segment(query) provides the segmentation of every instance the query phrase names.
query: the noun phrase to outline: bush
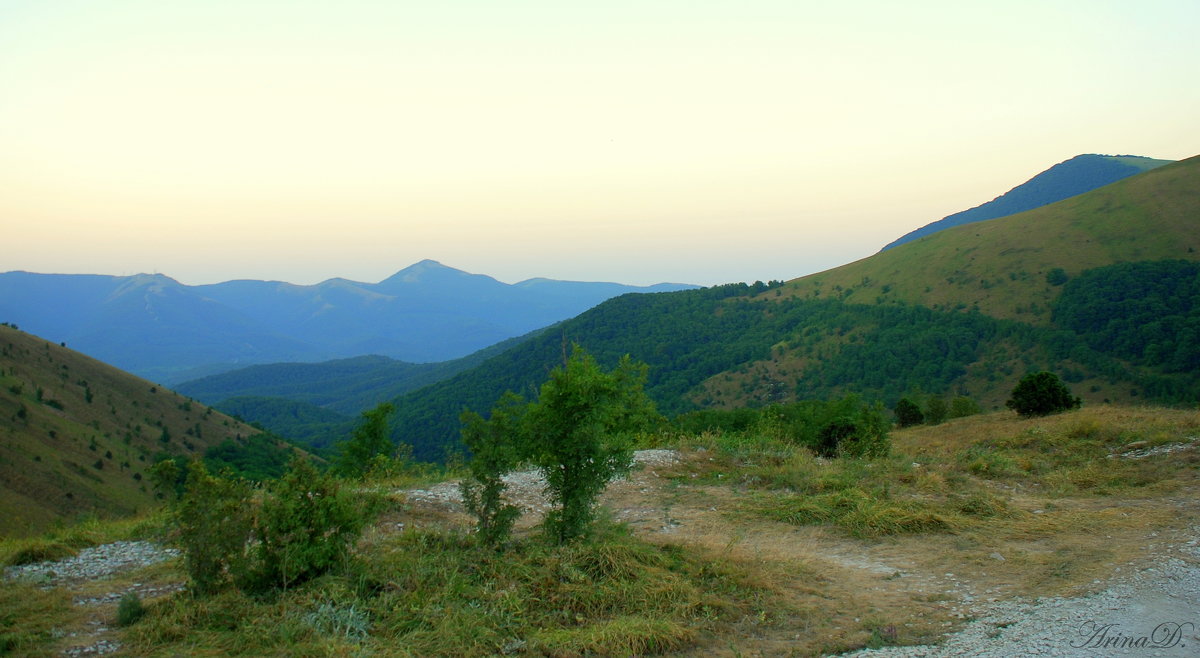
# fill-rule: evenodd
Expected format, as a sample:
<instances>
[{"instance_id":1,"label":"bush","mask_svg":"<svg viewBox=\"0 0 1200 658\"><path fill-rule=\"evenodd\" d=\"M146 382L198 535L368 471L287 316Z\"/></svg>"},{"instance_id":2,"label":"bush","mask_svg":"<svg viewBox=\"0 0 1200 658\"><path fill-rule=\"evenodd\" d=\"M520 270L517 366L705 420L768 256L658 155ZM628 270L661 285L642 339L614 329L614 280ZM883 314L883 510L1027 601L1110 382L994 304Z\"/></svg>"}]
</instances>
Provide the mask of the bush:
<instances>
[{"instance_id":1,"label":"bush","mask_svg":"<svg viewBox=\"0 0 1200 658\"><path fill-rule=\"evenodd\" d=\"M307 459L296 455L289 466L289 470L272 488L263 501L257 529L258 541L254 553L255 561L243 584L246 589L286 588L326 572L341 564L348 554L350 546L358 537L369 518L368 511L348 492L342 490L335 479L319 474Z\"/></svg>"},{"instance_id":2,"label":"bush","mask_svg":"<svg viewBox=\"0 0 1200 658\"><path fill-rule=\"evenodd\" d=\"M1053 373L1042 371L1025 375L1013 390L1010 398L1005 405L1023 417L1042 416L1081 407L1081 399L1072 396L1068 387Z\"/></svg>"},{"instance_id":3,"label":"bush","mask_svg":"<svg viewBox=\"0 0 1200 658\"><path fill-rule=\"evenodd\" d=\"M897 420L898 425L903 428L921 424L924 422L924 415L918 406L913 402L907 398L901 398L896 404L893 410Z\"/></svg>"},{"instance_id":4,"label":"bush","mask_svg":"<svg viewBox=\"0 0 1200 658\"><path fill-rule=\"evenodd\" d=\"M490 419L486 421L473 411L464 411L461 417L464 426L462 432L463 442L473 455L469 464L470 476L461 482L460 487L465 508L477 519L477 535L485 545L496 547L508 540L513 525L521 513L518 507L503 503L503 494L506 488L502 475L514 469L519 459L523 438L522 424L528 407L522 398L510 392L493 408Z\"/></svg>"},{"instance_id":5,"label":"bush","mask_svg":"<svg viewBox=\"0 0 1200 658\"><path fill-rule=\"evenodd\" d=\"M201 460L194 460L188 464L186 490L173 510L179 538L184 554L185 568L190 578L192 590L202 595L220 590L245 564L245 550L252 526L251 490L245 482L237 479L210 475Z\"/></svg>"},{"instance_id":6,"label":"bush","mask_svg":"<svg viewBox=\"0 0 1200 658\"><path fill-rule=\"evenodd\" d=\"M542 527L556 543L566 543L583 535L593 519L595 500L613 478L627 472L632 464L632 434L660 419L651 400L643 392L648 367L624 356L613 371L605 372L590 355L577 346L564 366L553 371L540 389L538 401L530 406L528 413L528 440L525 447L526 456L547 478L546 494L555 507L546 516Z\"/></svg>"},{"instance_id":7,"label":"bush","mask_svg":"<svg viewBox=\"0 0 1200 658\"><path fill-rule=\"evenodd\" d=\"M957 396L950 402L949 413L949 418L961 418L981 413L981 409L977 403L969 397L963 396Z\"/></svg>"},{"instance_id":8,"label":"bush","mask_svg":"<svg viewBox=\"0 0 1200 658\"><path fill-rule=\"evenodd\" d=\"M117 622L118 626L124 627L132 625L142 618L145 614L145 609L137 593L130 591L121 598L118 605L117 616Z\"/></svg>"},{"instance_id":9,"label":"bush","mask_svg":"<svg viewBox=\"0 0 1200 658\"><path fill-rule=\"evenodd\" d=\"M369 518L369 507L361 499L341 490L336 479L319 475L308 460L298 455L290 462L288 472L256 501L248 483L229 475L212 476L198 459L189 464L186 491L173 511L193 592L210 595L232 582L245 591L260 591L277 587L285 588L329 571L343 562Z\"/></svg>"},{"instance_id":10,"label":"bush","mask_svg":"<svg viewBox=\"0 0 1200 658\"><path fill-rule=\"evenodd\" d=\"M837 416L823 423L817 433L814 451L824 457L874 458L888 455L891 445L888 429L890 422L886 419L882 404L868 405L853 396L849 396L843 400L827 404L826 412L838 412Z\"/></svg>"},{"instance_id":11,"label":"bush","mask_svg":"<svg viewBox=\"0 0 1200 658\"><path fill-rule=\"evenodd\" d=\"M927 401L925 413L925 422L931 425L937 425L943 422L947 419L949 413L949 409L947 404L943 398L936 396L931 396Z\"/></svg>"}]
</instances>

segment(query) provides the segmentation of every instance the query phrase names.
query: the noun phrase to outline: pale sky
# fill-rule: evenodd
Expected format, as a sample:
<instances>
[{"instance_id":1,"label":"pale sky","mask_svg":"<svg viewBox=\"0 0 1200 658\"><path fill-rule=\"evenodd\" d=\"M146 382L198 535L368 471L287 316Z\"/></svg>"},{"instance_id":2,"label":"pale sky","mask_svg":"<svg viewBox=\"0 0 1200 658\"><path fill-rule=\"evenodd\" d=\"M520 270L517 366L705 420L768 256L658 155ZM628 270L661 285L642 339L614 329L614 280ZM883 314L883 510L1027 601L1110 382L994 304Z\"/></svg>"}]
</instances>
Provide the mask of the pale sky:
<instances>
[{"instance_id":1,"label":"pale sky","mask_svg":"<svg viewBox=\"0 0 1200 658\"><path fill-rule=\"evenodd\" d=\"M1195 0L946 2L665 1L340 0L0 0L0 271L126 274L158 271L190 285L250 277L310 284L336 276L374 282L424 258L510 282L533 277L648 284L663 281L703 284L792 278L864 258L909 230L989 200L1058 162L1082 153L1133 154L1176 160L1200 153L1200 3Z\"/></svg>"}]
</instances>

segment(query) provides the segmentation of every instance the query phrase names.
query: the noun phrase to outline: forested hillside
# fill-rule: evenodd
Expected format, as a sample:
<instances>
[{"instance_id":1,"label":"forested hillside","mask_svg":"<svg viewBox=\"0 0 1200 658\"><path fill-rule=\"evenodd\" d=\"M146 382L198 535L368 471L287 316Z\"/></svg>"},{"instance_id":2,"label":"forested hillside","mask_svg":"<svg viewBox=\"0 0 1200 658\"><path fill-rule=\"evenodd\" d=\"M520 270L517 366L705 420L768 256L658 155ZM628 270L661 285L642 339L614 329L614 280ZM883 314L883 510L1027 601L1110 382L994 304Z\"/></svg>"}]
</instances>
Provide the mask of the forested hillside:
<instances>
[{"instance_id":1,"label":"forested hillside","mask_svg":"<svg viewBox=\"0 0 1200 658\"><path fill-rule=\"evenodd\" d=\"M892 405L900 396L917 391L970 396L986 408L999 408L1017 380L1028 370L1049 369L1061 373L1085 400L1187 402L1200 399L1199 369L1180 368L1196 359L1198 342L1186 339L1194 329L1195 251L1200 245L1200 158L1191 158L1035 211L945 231L847 266L780 285L732 285L678 293L617 298L599 306L461 375L399 398L396 437L415 446L418 457L436 459L457 435L457 414L465 407L486 411L505 389L528 395L549 369L561 362L565 344L578 343L609 367L624 353L651 366L647 392L670 415L698 407L729 407L855 393ZM1094 307L1098 297L1107 300L1102 325L1079 310ZM1152 288L1127 284L1131 281L1172 281ZM1130 269L1109 267L1125 261L1146 263ZM1160 324L1146 327L1147 313L1157 315Z\"/></svg>"}]
</instances>

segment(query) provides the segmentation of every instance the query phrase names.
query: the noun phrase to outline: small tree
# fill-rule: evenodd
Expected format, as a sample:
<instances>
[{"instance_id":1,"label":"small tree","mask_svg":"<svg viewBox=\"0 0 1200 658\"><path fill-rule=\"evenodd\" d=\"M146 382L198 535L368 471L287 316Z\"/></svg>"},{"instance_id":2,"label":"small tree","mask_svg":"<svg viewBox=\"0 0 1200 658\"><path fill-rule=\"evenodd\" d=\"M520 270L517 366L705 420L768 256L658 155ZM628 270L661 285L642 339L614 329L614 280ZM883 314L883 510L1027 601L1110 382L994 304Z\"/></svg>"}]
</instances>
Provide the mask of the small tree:
<instances>
[{"instance_id":1,"label":"small tree","mask_svg":"<svg viewBox=\"0 0 1200 658\"><path fill-rule=\"evenodd\" d=\"M543 473L547 481L547 495L556 507L546 516L544 528L559 543L565 543L583 535L594 516L594 501L611 479L628 471L632 464L632 433L660 417L643 390L648 366L635 363L626 355L612 372L605 373L592 357L576 346L564 366L553 371L548 381L541 387L538 401L529 410L528 457Z\"/></svg>"},{"instance_id":2,"label":"small tree","mask_svg":"<svg viewBox=\"0 0 1200 658\"><path fill-rule=\"evenodd\" d=\"M192 460L187 467L186 489L173 510L180 542L183 548L185 569L189 576L192 590L199 594L207 594L218 590L244 567L245 549L253 522L250 487L244 482L230 477L220 477L210 474L201 460ZM172 467L162 467L164 476Z\"/></svg>"},{"instance_id":3,"label":"small tree","mask_svg":"<svg viewBox=\"0 0 1200 658\"><path fill-rule=\"evenodd\" d=\"M467 511L476 517L478 536L485 545L495 547L506 541L520 512L518 507L504 503L503 496L506 486L502 478L504 474L514 469L520 458L524 434L522 425L528 406L520 396L510 392L505 394L492 410L490 419L486 421L475 412L468 410L461 414L463 442L473 455L469 464L470 476L461 482L460 488Z\"/></svg>"},{"instance_id":4,"label":"small tree","mask_svg":"<svg viewBox=\"0 0 1200 658\"><path fill-rule=\"evenodd\" d=\"M896 404L893 410L897 420L898 425L903 428L922 424L924 421L924 415L917 404L907 398L901 398Z\"/></svg>"},{"instance_id":5,"label":"small tree","mask_svg":"<svg viewBox=\"0 0 1200 658\"><path fill-rule=\"evenodd\" d=\"M377 456L391 457L395 450L390 434L389 420L395 410L393 404L384 402L371 410L363 412L359 424L353 431L351 438L338 444L340 453L334 469L336 473L345 477L362 478L368 471Z\"/></svg>"},{"instance_id":6,"label":"small tree","mask_svg":"<svg viewBox=\"0 0 1200 658\"><path fill-rule=\"evenodd\" d=\"M925 422L931 425L937 425L945 421L949 411L948 406L944 399L938 396L930 396L926 404L926 408L924 414Z\"/></svg>"},{"instance_id":7,"label":"small tree","mask_svg":"<svg viewBox=\"0 0 1200 658\"><path fill-rule=\"evenodd\" d=\"M1026 374L1013 389L1010 399L1006 401L1006 406L1024 417L1041 416L1057 413L1081 406L1081 399L1072 396L1068 387L1054 373L1043 371Z\"/></svg>"},{"instance_id":8,"label":"small tree","mask_svg":"<svg viewBox=\"0 0 1200 658\"><path fill-rule=\"evenodd\" d=\"M326 572L341 564L348 554L350 546L359 536L369 517L363 505L347 491L341 489L337 480L318 473L307 458L297 455L292 460L286 473L271 488L263 500L257 530L258 541L255 547L255 563L245 582L246 588L288 587Z\"/></svg>"}]
</instances>

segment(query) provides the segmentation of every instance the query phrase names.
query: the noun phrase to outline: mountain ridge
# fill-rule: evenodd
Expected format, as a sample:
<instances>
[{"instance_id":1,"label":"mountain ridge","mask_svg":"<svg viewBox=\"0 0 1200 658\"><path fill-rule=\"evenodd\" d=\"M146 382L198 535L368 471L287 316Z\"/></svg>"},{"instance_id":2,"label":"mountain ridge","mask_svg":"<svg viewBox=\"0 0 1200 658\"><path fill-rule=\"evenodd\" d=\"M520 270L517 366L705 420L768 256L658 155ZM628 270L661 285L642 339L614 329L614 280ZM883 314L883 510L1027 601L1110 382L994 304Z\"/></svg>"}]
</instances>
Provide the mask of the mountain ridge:
<instances>
[{"instance_id":1,"label":"mountain ridge","mask_svg":"<svg viewBox=\"0 0 1200 658\"><path fill-rule=\"evenodd\" d=\"M548 280L538 284L506 284L486 275L473 274L425 259L374 284L334 278L312 285L245 279L189 287L163 274L140 274L129 276L50 274L11 272L0 274L0 317L56 342L65 342L116 366L162 382L179 383L195 371L210 372L251 364L291 361L313 362L375 353L414 363L448 361L575 315L615 295L694 288L684 283L644 286Z\"/></svg>"},{"instance_id":2,"label":"mountain ridge","mask_svg":"<svg viewBox=\"0 0 1200 658\"><path fill-rule=\"evenodd\" d=\"M883 247L881 252L948 228L1012 215L1056 202L1099 188L1127 177L1168 164L1173 161L1126 155L1110 156L1095 154L1083 154L1058 163L990 201L946 217L909 232Z\"/></svg>"}]
</instances>

